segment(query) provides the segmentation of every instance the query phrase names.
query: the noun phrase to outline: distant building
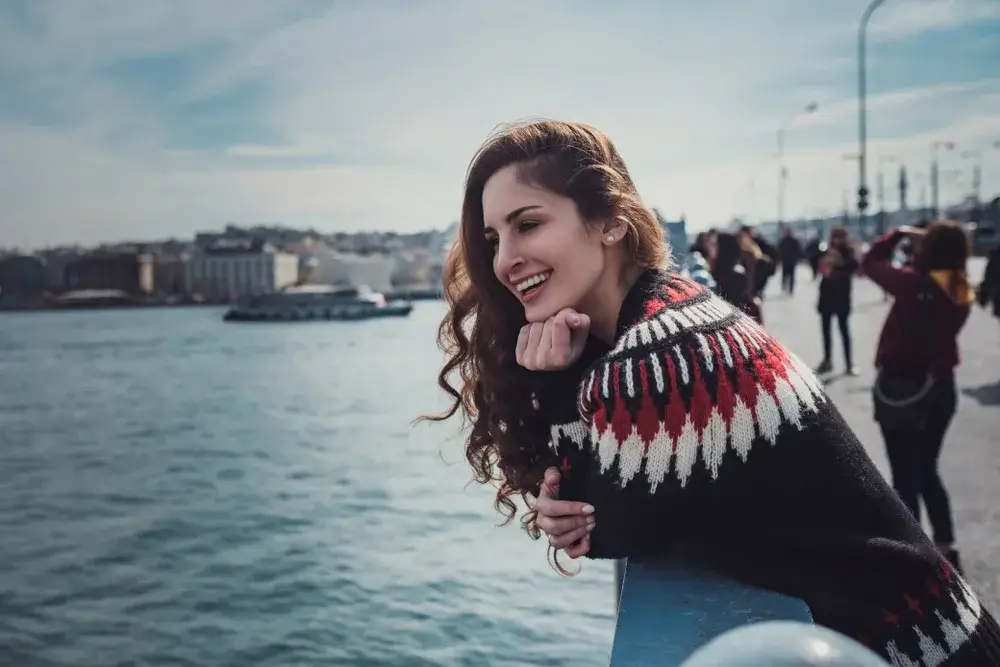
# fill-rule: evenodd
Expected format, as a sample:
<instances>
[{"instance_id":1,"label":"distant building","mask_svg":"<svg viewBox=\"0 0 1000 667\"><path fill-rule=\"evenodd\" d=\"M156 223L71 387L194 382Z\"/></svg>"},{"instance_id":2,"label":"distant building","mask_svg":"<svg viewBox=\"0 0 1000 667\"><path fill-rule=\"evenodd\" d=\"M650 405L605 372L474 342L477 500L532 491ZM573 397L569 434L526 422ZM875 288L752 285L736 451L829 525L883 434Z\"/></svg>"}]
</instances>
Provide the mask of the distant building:
<instances>
[{"instance_id":1,"label":"distant building","mask_svg":"<svg viewBox=\"0 0 1000 667\"><path fill-rule=\"evenodd\" d=\"M190 255L186 253L172 255L156 255L154 261L154 277L153 281L155 293L161 295L180 295L186 292L185 278L187 265L190 259Z\"/></svg>"},{"instance_id":2,"label":"distant building","mask_svg":"<svg viewBox=\"0 0 1000 667\"><path fill-rule=\"evenodd\" d=\"M393 255L394 264L391 279L392 284L397 286L428 285L441 275L440 267L441 262L437 255L424 248L415 248L398 252Z\"/></svg>"},{"instance_id":3,"label":"distant building","mask_svg":"<svg viewBox=\"0 0 1000 667\"><path fill-rule=\"evenodd\" d=\"M671 256L676 266L683 266L687 261L689 246L686 228L686 222L683 215L679 221L669 221L663 217L658 209L653 210L660 224L664 231L671 248Z\"/></svg>"},{"instance_id":4,"label":"distant building","mask_svg":"<svg viewBox=\"0 0 1000 667\"><path fill-rule=\"evenodd\" d=\"M317 246L312 249L309 255L310 265L310 281L321 284L358 286L365 285L376 291L383 291L391 289L395 263L392 257L381 253L362 255L337 251L325 246Z\"/></svg>"},{"instance_id":5,"label":"distant building","mask_svg":"<svg viewBox=\"0 0 1000 667\"><path fill-rule=\"evenodd\" d=\"M37 257L25 255L10 255L0 260L0 305L7 307L23 306L39 300L47 289L47 277L44 263Z\"/></svg>"},{"instance_id":6,"label":"distant building","mask_svg":"<svg viewBox=\"0 0 1000 667\"><path fill-rule=\"evenodd\" d=\"M71 290L117 290L134 297L151 295L153 291L153 259L151 255L136 253L98 253L84 255L66 265L64 270L65 288Z\"/></svg>"},{"instance_id":7,"label":"distant building","mask_svg":"<svg viewBox=\"0 0 1000 667\"><path fill-rule=\"evenodd\" d=\"M243 295L271 293L297 283L299 276L299 256L279 250L274 246L259 239L227 239L218 241L196 251L184 267L184 286L187 293L193 295L197 294L211 301L227 301Z\"/></svg>"}]
</instances>

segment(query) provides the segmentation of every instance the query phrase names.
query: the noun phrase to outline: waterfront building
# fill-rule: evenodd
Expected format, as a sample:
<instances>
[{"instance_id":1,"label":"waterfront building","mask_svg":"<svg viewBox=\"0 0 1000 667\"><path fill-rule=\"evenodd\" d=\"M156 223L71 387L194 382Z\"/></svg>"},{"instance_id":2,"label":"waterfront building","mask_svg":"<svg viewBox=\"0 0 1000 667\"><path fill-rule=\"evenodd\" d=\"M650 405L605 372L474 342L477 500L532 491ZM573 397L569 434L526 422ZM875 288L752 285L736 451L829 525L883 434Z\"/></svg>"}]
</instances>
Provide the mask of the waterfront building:
<instances>
[{"instance_id":1,"label":"waterfront building","mask_svg":"<svg viewBox=\"0 0 1000 667\"><path fill-rule=\"evenodd\" d=\"M115 290L123 292L132 297L150 296L153 291L153 256L144 253L114 252L99 252L83 255L67 264L64 269L65 288L69 290Z\"/></svg>"},{"instance_id":2,"label":"waterfront building","mask_svg":"<svg viewBox=\"0 0 1000 667\"><path fill-rule=\"evenodd\" d=\"M299 258L296 254L283 251L260 239L220 239L196 250L184 267L184 288L189 295L198 295L210 301L228 301L244 295L264 294L274 292L297 283L299 279Z\"/></svg>"}]
</instances>

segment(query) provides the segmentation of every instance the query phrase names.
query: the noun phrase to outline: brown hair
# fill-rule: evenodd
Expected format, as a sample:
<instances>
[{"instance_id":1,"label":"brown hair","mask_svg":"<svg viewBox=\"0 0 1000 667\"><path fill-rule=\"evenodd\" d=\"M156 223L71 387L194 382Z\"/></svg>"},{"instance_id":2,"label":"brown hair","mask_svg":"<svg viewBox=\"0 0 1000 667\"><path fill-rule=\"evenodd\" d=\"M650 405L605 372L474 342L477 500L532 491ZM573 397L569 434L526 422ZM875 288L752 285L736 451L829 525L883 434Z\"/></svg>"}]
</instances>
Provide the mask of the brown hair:
<instances>
[{"instance_id":1,"label":"brown hair","mask_svg":"<svg viewBox=\"0 0 1000 667\"><path fill-rule=\"evenodd\" d=\"M516 163L521 180L574 200L582 219L590 225L616 219L626 224L627 234L622 244L627 268L663 267L669 263L669 247L655 214L642 203L624 163L609 138L597 129L583 124L547 120L503 126L478 149L467 171L458 239L446 258L443 275L444 295L450 309L438 328L438 341L447 358L437 383L454 400L447 411L423 418L442 422L461 410L464 426L471 426L464 448L477 483L499 483L494 506L510 522L518 511L511 496L518 493L527 504L527 493L538 494L545 469L551 464L550 427L531 403L531 373L515 363L515 348L519 330L526 322L520 302L494 277L492 247L484 237L483 190L488 180L502 168ZM527 533L536 540L539 536L534 509L520 519ZM450 382L452 374L458 373L458 388Z\"/></svg>"},{"instance_id":2,"label":"brown hair","mask_svg":"<svg viewBox=\"0 0 1000 667\"><path fill-rule=\"evenodd\" d=\"M917 245L913 259L913 267L919 271L926 273L937 270L949 270L965 273L970 250L970 242L967 234L960 224L954 221L942 219L930 223ZM964 276L952 275L949 287L953 297L959 296L959 291L967 283Z\"/></svg>"}]
</instances>

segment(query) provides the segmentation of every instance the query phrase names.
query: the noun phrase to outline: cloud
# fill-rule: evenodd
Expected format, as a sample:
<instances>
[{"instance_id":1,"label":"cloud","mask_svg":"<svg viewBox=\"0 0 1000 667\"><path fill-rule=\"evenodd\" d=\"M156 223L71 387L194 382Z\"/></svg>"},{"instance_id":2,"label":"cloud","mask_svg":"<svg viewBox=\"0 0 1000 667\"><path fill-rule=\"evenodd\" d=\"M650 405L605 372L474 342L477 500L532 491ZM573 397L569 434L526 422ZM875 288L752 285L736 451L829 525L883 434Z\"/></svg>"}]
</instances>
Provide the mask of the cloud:
<instances>
[{"instance_id":1,"label":"cloud","mask_svg":"<svg viewBox=\"0 0 1000 667\"><path fill-rule=\"evenodd\" d=\"M722 222L736 212L762 217L774 209L775 134L780 123L812 99L820 103L816 114L799 117L788 133L789 212L840 206L840 183L853 190L855 179L839 155L852 149L856 130L854 32L865 2L855 0L805 8L792 0L643 3L614 6L589 1L471 3L454 1L373 3L159 0L123 4L114 0L57 1L16 4L21 13L0 10L0 86L15 92L0 103L0 244L176 236L227 223L269 220L334 229L384 228L409 229L444 225L456 217L466 165L476 147L498 123L525 117L557 117L591 122L608 132L625 156L646 200L672 214L684 212L695 227ZM872 147L898 141L895 152L927 155L921 143L932 133L961 134L964 142L984 141L995 128L999 74L961 66L969 51L948 52L937 71L907 51L926 30L948 30L959 43L969 21L981 21L995 2L954 2L946 13L933 3L907 0L906 29L877 37L884 45L874 56L869 113ZM876 14L872 27L895 22L889 3ZM1000 173L984 155L984 189Z\"/></svg>"},{"instance_id":2,"label":"cloud","mask_svg":"<svg viewBox=\"0 0 1000 667\"><path fill-rule=\"evenodd\" d=\"M889 2L877 10L872 16L869 32L873 40L889 41L928 31L945 31L973 24L1000 20L1000 4L994 0L907 0L903 2Z\"/></svg>"}]
</instances>

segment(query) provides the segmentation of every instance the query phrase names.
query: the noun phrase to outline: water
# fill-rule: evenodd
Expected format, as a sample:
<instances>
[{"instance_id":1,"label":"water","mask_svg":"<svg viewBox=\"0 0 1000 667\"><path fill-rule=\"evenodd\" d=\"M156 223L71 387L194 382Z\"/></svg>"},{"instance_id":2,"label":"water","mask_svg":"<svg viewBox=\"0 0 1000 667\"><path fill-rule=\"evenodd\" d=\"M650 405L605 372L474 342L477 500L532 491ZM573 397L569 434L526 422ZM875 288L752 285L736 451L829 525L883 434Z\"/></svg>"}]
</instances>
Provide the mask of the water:
<instances>
[{"instance_id":1,"label":"water","mask_svg":"<svg viewBox=\"0 0 1000 667\"><path fill-rule=\"evenodd\" d=\"M532 542L514 525L499 529L490 489L472 485L453 426L409 425L415 415L444 405L433 382L441 359L433 335L444 305L421 302L409 318L366 322L253 325L223 324L218 308L0 314L0 665L134 666L438 665L607 665L614 625L611 564L589 561L575 579L562 578L547 566L543 542Z\"/></svg>"}]
</instances>

